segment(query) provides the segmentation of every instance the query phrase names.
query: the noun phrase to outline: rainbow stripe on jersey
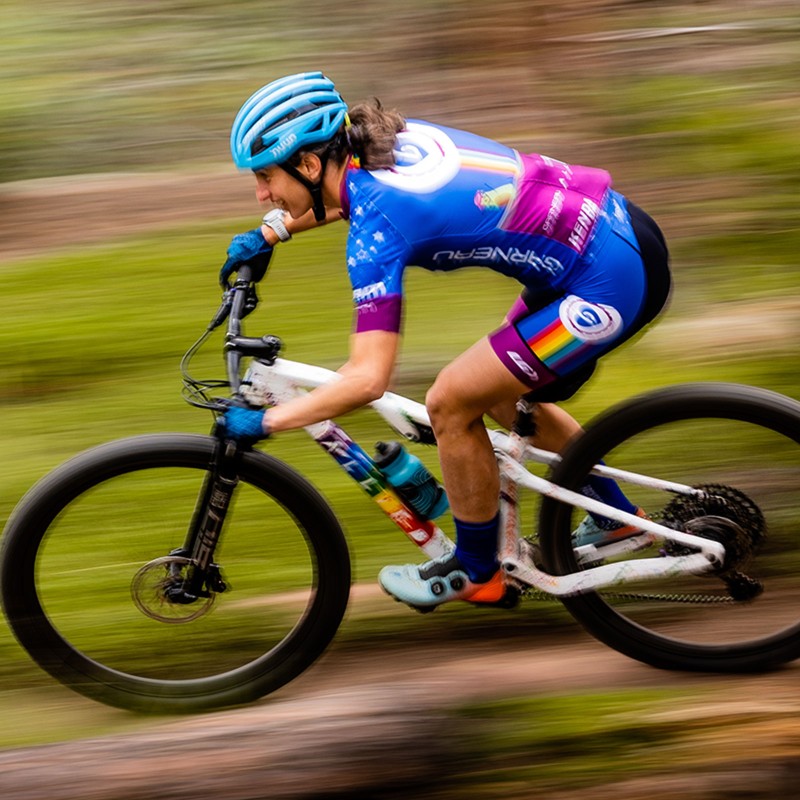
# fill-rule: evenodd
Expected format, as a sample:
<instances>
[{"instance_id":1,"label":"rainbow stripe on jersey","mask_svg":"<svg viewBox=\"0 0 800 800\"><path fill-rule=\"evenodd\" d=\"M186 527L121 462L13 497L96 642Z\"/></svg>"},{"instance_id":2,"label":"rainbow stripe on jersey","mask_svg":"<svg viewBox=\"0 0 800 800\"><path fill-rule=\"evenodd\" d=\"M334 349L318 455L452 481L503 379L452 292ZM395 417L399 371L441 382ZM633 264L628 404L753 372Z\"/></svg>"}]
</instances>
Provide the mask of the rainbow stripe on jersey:
<instances>
[{"instance_id":1,"label":"rainbow stripe on jersey","mask_svg":"<svg viewBox=\"0 0 800 800\"><path fill-rule=\"evenodd\" d=\"M519 331L532 351L549 369L558 374L569 368L572 362L580 359L580 357L592 348L592 343L580 339L568 330L560 318L556 319L542 330L536 330L529 338L525 332L525 320L520 324Z\"/></svg>"},{"instance_id":2,"label":"rainbow stripe on jersey","mask_svg":"<svg viewBox=\"0 0 800 800\"><path fill-rule=\"evenodd\" d=\"M558 303L557 308L553 305L520 321L517 325L517 329L532 351L549 369L557 374L563 374L594 355L592 351L616 338L624 326L619 310L611 305L591 302L575 295L569 295Z\"/></svg>"},{"instance_id":3,"label":"rainbow stripe on jersey","mask_svg":"<svg viewBox=\"0 0 800 800\"><path fill-rule=\"evenodd\" d=\"M504 154L490 152L468 148L459 148L458 151L462 167L495 173L505 174L515 178L522 168L517 158Z\"/></svg>"}]
</instances>

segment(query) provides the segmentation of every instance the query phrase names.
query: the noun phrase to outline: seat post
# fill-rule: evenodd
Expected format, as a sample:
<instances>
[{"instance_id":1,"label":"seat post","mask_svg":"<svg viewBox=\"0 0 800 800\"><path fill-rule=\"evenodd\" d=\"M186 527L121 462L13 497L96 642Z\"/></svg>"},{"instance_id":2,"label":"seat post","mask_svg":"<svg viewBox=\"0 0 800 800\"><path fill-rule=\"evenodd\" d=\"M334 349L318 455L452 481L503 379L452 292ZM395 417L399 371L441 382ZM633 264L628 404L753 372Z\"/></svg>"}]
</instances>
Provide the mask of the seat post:
<instances>
[{"instance_id":1,"label":"seat post","mask_svg":"<svg viewBox=\"0 0 800 800\"><path fill-rule=\"evenodd\" d=\"M516 417L512 429L513 432L522 437L529 438L535 436L537 431L536 416L537 403L530 401L524 396L518 400L516 407Z\"/></svg>"}]
</instances>

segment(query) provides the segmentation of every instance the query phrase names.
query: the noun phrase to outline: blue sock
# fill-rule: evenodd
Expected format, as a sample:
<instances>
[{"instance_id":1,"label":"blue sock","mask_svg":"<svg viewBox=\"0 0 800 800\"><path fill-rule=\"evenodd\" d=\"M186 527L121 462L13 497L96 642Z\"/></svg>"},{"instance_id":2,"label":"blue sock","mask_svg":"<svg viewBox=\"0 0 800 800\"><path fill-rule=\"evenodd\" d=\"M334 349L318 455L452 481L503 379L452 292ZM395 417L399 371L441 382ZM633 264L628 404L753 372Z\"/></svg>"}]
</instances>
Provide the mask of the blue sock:
<instances>
[{"instance_id":1,"label":"blue sock","mask_svg":"<svg viewBox=\"0 0 800 800\"><path fill-rule=\"evenodd\" d=\"M457 539L455 554L463 566L470 580L476 583L484 583L492 577L499 567L497 556L499 517L499 512L490 521L481 523L464 522L454 517Z\"/></svg>"},{"instance_id":2,"label":"blue sock","mask_svg":"<svg viewBox=\"0 0 800 800\"><path fill-rule=\"evenodd\" d=\"M616 482L612 479L592 474L588 478L587 483L580 489L583 495L596 499L619 510L635 514L638 507L631 503L623 493ZM590 512L591 517L601 530L613 530L622 526L619 522ZM605 463L600 460L600 464Z\"/></svg>"}]
</instances>

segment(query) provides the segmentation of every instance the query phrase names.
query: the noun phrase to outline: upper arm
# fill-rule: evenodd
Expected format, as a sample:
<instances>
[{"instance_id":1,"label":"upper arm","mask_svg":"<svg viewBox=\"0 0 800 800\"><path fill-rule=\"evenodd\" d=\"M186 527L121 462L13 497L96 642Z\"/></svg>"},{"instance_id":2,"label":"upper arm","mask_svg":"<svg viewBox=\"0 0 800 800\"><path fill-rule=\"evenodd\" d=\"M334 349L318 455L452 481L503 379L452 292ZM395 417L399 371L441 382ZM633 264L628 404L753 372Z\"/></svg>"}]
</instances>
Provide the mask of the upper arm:
<instances>
[{"instance_id":1,"label":"upper arm","mask_svg":"<svg viewBox=\"0 0 800 800\"><path fill-rule=\"evenodd\" d=\"M359 333L380 330L398 331L400 327L403 292L403 275L406 265L410 263L412 250L410 244L394 224L369 197L359 192L355 194L347 245L347 267L353 291L353 300L356 311L355 330Z\"/></svg>"}]
</instances>

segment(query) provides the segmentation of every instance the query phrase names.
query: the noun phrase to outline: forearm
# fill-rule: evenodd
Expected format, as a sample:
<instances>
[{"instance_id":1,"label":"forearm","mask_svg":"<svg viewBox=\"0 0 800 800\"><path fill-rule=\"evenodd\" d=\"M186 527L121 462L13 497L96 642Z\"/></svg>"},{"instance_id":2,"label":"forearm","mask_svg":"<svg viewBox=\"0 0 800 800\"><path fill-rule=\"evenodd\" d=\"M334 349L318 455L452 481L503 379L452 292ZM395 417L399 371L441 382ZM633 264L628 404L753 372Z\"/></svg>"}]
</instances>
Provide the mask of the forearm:
<instances>
[{"instance_id":1,"label":"forearm","mask_svg":"<svg viewBox=\"0 0 800 800\"><path fill-rule=\"evenodd\" d=\"M309 393L269 409L265 417L265 429L272 433L304 427L311 424L340 416L363 406L380 396L383 392L359 373L349 373L345 366L339 373L337 379L315 389Z\"/></svg>"},{"instance_id":2,"label":"forearm","mask_svg":"<svg viewBox=\"0 0 800 800\"><path fill-rule=\"evenodd\" d=\"M399 334L380 330L353 334L350 341L350 358L338 371L336 379L315 389L306 395L269 409L265 418L265 430L275 432L296 428L337 417L361 407L382 396L390 384L399 344Z\"/></svg>"},{"instance_id":3,"label":"forearm","mask_svg":"<svg viewBox=\"0 0 800 800\"><path fill-rule=\"evenodd\" d=\"M302 216L296 219L287 213L284 218L284 222L289 233L293 235L304 231L340 220L341 216L339 209L328 209L326 213L326 218L321 222L317 222L312 211L308 212ZM280 242L277 234L270 226L262 225L261 230L266 241L272 246Z\"/></svg>"}]
</instances>

